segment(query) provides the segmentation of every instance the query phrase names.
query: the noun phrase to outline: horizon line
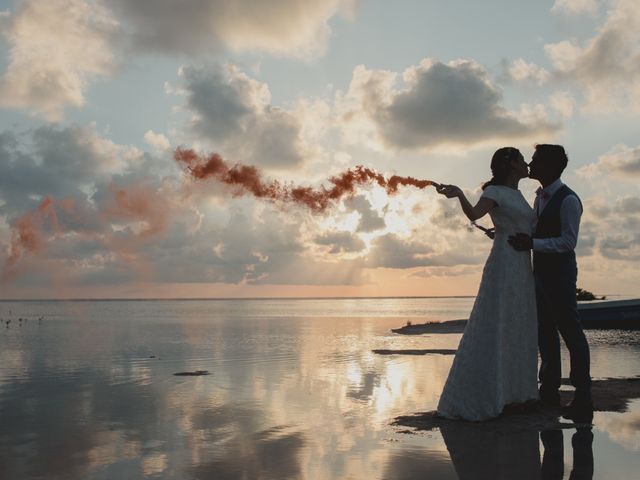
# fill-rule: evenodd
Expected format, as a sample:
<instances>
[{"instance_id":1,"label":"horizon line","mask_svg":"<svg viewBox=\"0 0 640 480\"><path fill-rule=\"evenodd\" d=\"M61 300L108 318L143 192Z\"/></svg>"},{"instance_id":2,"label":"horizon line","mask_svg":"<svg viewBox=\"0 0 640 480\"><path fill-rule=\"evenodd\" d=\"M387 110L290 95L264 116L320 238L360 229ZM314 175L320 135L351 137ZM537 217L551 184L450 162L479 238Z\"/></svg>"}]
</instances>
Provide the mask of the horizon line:
<instances>
[{"instance_id":1,"label":"horizon line","mask_svg":"<svg viewBox=\"0 0 640 480\"><path fill-rule=\"evenodd\" d=\"M319 296L283 297L169 297L165 298L161 297L119 297L67 298L0 298L0 302L41 301L213 301L236 300L321 300L325 299L329 300L350 299L412 299L435 298L475 298L477 295L438 295L430 296L421 295L419 296Z\"/></svg>"}]
</instances>

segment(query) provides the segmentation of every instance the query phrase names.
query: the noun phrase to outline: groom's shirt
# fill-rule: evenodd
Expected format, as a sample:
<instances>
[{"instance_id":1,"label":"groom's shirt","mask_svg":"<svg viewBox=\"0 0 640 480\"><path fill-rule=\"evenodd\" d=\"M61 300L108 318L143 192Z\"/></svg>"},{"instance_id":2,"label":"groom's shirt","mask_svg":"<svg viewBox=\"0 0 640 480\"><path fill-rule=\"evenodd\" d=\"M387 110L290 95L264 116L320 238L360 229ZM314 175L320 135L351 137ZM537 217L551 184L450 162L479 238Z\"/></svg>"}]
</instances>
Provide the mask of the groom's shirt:
<instances>
[{"instance_id":1,"label":"groom's shirt","mask_svg":"<svg viewBox=\"0 0 640 480\"><path fill-rule=\"evenodd\" d=\"M533 238L533 250L537 252L553 252L557 253L564 252L573 251L576 247L582 210L581 204L578 198L574 195L568 195L562 202L560 209L561 233L559 237L543 238ZM558 179L543 189L539 189L534 205L534 209L536 213L536 220L542 213L555 193L564 185L560 179Z\"/></svg>"}]
</instances>

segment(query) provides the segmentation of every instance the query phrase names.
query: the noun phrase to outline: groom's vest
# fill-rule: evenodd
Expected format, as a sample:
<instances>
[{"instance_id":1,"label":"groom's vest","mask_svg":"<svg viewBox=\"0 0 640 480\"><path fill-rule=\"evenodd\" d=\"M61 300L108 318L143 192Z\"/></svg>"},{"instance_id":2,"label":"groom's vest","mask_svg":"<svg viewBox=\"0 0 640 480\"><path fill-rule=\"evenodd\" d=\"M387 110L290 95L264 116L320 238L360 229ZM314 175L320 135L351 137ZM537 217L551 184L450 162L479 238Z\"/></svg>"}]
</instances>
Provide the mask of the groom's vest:
<instances>
[{"instance_id":1,"label":"groom's vest","mask_svg":"<svg viewBox=\"0 0 640 480\"><path fill-rule=\"evenodd\" d=\"M564 184L552 197L540 215L534 232L533 237L538 239L557 237L561 236L562 229L560 212L563 200L568 196L572 195L576 197L582 206L579 196ZM576 267L576 258L574 250L565 252L533 252L533 261L534 271L563 271L568 267Z\"/></svg>"}]
</instances>

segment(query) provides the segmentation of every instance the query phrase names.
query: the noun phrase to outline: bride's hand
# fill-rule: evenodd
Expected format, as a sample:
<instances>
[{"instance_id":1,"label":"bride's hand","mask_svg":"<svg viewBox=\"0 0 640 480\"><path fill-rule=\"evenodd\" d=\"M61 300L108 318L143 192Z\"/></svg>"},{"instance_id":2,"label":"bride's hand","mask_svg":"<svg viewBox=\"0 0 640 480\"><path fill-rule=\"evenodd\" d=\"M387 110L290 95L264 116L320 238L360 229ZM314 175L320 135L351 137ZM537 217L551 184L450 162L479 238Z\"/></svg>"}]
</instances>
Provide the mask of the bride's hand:
<instances>
[{"instance_id":1,"label":"bride's hand","mask_svg":"<svg viewBox=\"0 0 640 480\"><path fill-rule=\"evenodd\" d=\"M462 195L462 190L458 187L454 185L449 185L442 184L436 187L437 192L447 197L447 198L451 198L458 197Z\"/></svg>"},{"instance_id":2,"label":"bride's hand","mask_svg":"<svg viewBox=\"0 0 640 480\"><path fill-rule=\"evenodd\" d=\"M485 235L489 238L493 240L495 239L495 228L490 228L485 231Z\"/></svg>"}]
</instances>

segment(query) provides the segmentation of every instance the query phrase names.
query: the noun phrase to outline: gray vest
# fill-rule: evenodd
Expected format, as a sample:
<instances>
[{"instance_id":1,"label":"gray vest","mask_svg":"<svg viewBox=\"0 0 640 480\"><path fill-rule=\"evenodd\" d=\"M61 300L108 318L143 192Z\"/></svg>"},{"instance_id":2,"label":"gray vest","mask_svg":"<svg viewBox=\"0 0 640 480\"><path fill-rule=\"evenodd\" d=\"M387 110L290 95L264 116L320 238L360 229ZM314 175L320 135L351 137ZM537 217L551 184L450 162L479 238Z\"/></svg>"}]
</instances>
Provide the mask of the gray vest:
<instances>
[{"instance_id":1,"label":"gray vest","mask_svg":"<svg viewBox=\"0 0 640 480\"><path fill-rule=\"evenodd\" d=\"M557 237L561 236L562 230L560 212L562 203L565 198L570 195L574 195L581 202L577 194L564 184L551 198L539 217L533 237L538 239ZM576 269L576 259L574 251L564 252L539 252L533 251L533 266L535 272L543 272L547 271L551 272L564 271L568 268Z\"/></svg>"}]
</instances>

